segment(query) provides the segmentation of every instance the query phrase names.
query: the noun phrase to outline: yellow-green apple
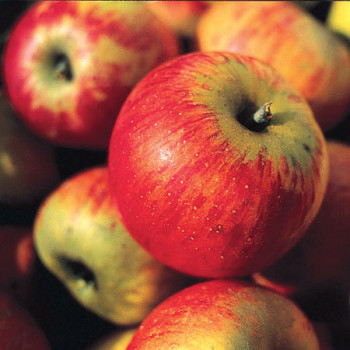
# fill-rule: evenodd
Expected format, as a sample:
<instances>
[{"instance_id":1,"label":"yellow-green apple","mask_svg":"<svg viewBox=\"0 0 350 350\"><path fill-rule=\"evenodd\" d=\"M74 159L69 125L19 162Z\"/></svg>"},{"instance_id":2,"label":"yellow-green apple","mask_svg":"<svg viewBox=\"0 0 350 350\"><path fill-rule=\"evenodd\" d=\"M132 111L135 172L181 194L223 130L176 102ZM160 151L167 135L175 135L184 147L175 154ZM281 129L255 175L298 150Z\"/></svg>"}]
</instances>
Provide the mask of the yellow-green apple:
<instances>
[{"instance_id":1,"label":"yellow-green apple","mask_svg":"<svg viewBox=\"0 0 350 350\"><path fill-rule=\"evenodd\" d=\"M44 333L30 313L22 306L4 289L0 287L0 348L8 350L47 350L51 349L50 345Z\"/></svg>"},{"instance_id":2,"label":"yellow-green apple","mask_svg":"<svg viewBox=\"0 0 350 350\"><path fill-rule=\"evenodd\" d=\"M302 349L315 350L319 349L316 335L310 322L307 317L296 304L289 299L267 289L246 282L230 280L213 280L195 284L171 296L155 308L145 319L138 328L129 345L128 350L179 349L210 349L235 350L239 349L290 350L298 350Z\"/></svg>"},{"instance_id":3,"label":"yellow-green apple","mask_svg":"<svg viewBox=\"0 0 350 350\"><path fill-rule=\"evenodd\" d=\"M64 181L42 204L38 211L34 225L34 235L35 247L42 262L55 276L59 278L80 304L101 317L117 324L128 325L140 322L153 308L156 304L175 291L183 287L186 279L180 274L162 265L141 247L136 242L128 233L121 222L119 214L114 205L109 191L107 171L107 167L96 167L86 170Z\"/></svg>"},{"instance_id":4,"label":"yellow-green apple","mask_svg":"<svg viewBox=\"0 0 350 350\"><path fill-rule=\"evenodd\" d=\"M50 144L34 135L20 120L5 96L0 91L0 203L13 205L22 204L29 204L47 194L56 184L59 178L54 149Z\"/></svg>"},{"instance_id":5,"label":"yellow-green apple","mask_svg":"<svg viewBox=\"0 0 350 350\"><path fill-rule=\"evenodd\" d=\"M304 236L287 254L267 269L254 274L255 281L285 294L290 295L314 289L317 285L335 283L346 283L350 288L350 224L349 220L350 214L350 186L349 182L350 166L350 145L333 140L327 141L330 165L329 181L325 196L319 212Z\"/></svg>"},{"instance_id":6,"label":"yellow-green apple","mask_svg":"<svg viewBox=\"0 0 350 350\"><path fill-rule=\"evenodd\" d=\"M31 277L34 269L35 255L32 230L26 227L5 225L7 226L0 226L0 285L4 286L20 299L24 300L29 292Z\"/></svg>"},{"instance_id":7,"label":"yellow-green apple","mask_svg":"<svg viewBox=\"0 0 350 350\"><path fill-rule=\"evenodd\" d=\"M275 68L280 74L297 88L310 104L320 125L323 130L328 130L334 127L346 114L350 107L350 54L347 47L328 30L325 25L291 1L231 1L219 3L210 7L200 19L197 28L197 44L200 50L207 51L231 51L255 57L260 59Z\"/></svg>"},{"instance_id":8,"label":"yellow-green apple","mask_svg":"<svg viewBox=\"0 0 350 350\"><path fill-rule=\"evenodd\" d=\"M195 34L197 23L200 17L204 12L210 5L210 1L147 1L147 5L153 13L176 33L180 36L192 38Z\"/></svg>"},{"instance_id":9,"label":"yellow-green apple","mask_svg":"<svg viewBox=\"0 0 350 350\"><path fill-rule=\"evenodd\" d=\"M154 69L131 92L124 104L115 125L110 143L108 164L112 195L120 211L126 228L141 245L163 263L182 272L199 277L226 277L243 275L258 271L274 262L298 241L316 215L324 195L328 177L328 157L324 137L307 103L275 70L254 58L232 53L195 52L180 56Z\"/></svg>"},{"instance_id":10,"label":"yellow-green apple","mask_svg":"<svg viewBox=\"0 0 350 350\"><path fill-rule=\"evenodd\" d=\"M95 342L93 345L89 346L87 350L126 350L129 344L137 329L138 328L126 328L128 329L118 330L113 332Z\"/></svg>"},{"instance_id":11,"label":"yellow-green apple","mask_svg":"<svg viewBox=\"0 0 350 350\"><path fill-rule=\"evenodd\" d=\"M111 130L121 104L134 84L153 67L170 58L177 55L179 50L176 35L154 16L142 2L110 1L39 1L27 10L13 28L5 47L3 61L3 73L4 83L9 97L21 117L33 131L53 142L66 146L88 148L107 148Z\"/></svg>"},{"instance_id":12,"label":"yellow-green apple","mask_svg":"<svg viewBox=\"0 0 350 350\"><path fill-rule=\"evenodd\" d=\"M334 31L334 32L338 33L342 35L346 38L350 39L350 23L349 19L350 13L350 3L347 1L332 1L329 10L327 14L326 23L327 27Z\"/></svg>"}]
</instances>

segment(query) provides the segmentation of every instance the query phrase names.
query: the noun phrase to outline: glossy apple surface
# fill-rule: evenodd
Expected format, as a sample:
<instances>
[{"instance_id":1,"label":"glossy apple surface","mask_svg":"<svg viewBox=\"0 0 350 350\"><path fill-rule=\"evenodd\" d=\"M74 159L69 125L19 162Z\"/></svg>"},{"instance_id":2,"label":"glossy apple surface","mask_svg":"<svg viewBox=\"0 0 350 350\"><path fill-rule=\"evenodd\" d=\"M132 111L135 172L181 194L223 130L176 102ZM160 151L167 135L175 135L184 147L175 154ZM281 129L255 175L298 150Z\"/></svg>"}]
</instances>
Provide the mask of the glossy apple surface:
<instances>
[{"instance_id":1,"label":"glossy apple surface","mask_svg":"<svg viewBox=\"0 0 350 350\"><path fill-rule=\"evenodd\" d=\"M294 245L303 234L316 214L323 198L328 177L328 158L324 138L309 107L301 96L271 68L257 60L232 53L201 53L197 52L179 57L155 69L142 80L127 98L115 125L109 149L109 173L112 193L128 230L141 245L163 263L188 274L203 277L223 277L245 275L269 265ZM271 101L271 123L259 131L254 131L249 122L258 108Z\"/></svg>"},{"instance_id":2,"label":"glossy apple surface","mask_svg":"<svg viewBox=\"0 0 350 350\"><path fill-rule=\"evenodd\" d=\"M53 147L49 144L36 136L25 127L19 119L8 100L0 90L0 203L15 205L30 203L41 198L55 186L59 178L55 155Z\"/></svg>"},{"instance_id":3,"label":"glossy apple surface","mask_svg":"<svg viewBox=\"0 0 350 350\"><path fill-rule=\"evenodd\" d=\"M51 348L44 334L32 317L24 308L20 306L10 294L1 288L0 291L0 348L5 350L48 350Z\"/></svg>"},{"instance_id":4,"label":"glossy apple surface","mask_svg":"<svg viewBox=\"0 0 350 350\"><path fill-rule=\"evenodd\" d=\"M337 282L346 283L350 288L350 258L349 254L350 248L350 185L349 181L350 167L350 145L333 140L327 140L330 165L329 182L325 196L319 212L304 236L297 245L278 261L266 270L255 274L254 279L259 283L286 294L291 294L308 291L318 285Z\"/></svg>"},{"instance_id":5,"label":"glossy apple surface","mask_svg":"<svg viewBox=\"0 0 350 350\"><path fill-rule=\"evenodd\" d=\"M170 297L153 310L151 314L140 324L127 350L180 349L211 349L234 350L240 349L289 350L298 350L302 349L315 350L319 349L316 335L310 322L302 311L290 300L278 294L252 284L231 280L214 280L196 284L177 293Z\"/></svg>"},{"instance_id":6,"label":"glossy apple surface","mask_svg":"<svg viewBox=\"0 0 350 350\"><path fill-rule=\"evenodd\" d=\"M107 148L112 127L120 107L133 85L152 68L178 53L178 45L176 36L149 11L142 2L96 1L39 1L26 11L13 28L5 47L3 61L3 73L4 83L9 97L21 117L34 132L55 143L66 146L90 148Z\"/></svg>"},{"instance_id":7,"label":"glossy apple surface","mask_svg":"<svg viewBox=\"0 0 350 350\"><path fill-rule=\"evenodd\" d=\"M107 178L107 167L98 167L83 171L62 183L42 204L35 219L34 228L35 247L42 262L67 288L78 302L96 314L116 324L128 325L138 323L162 300L183 286L186 280L183 276L161 264L136 243L124 228L110 195Z\"/></svg>"},{"instance_id":8,"label":"glossy apple surface","mask_svg":"<svg viewBox=\"0 0 350 350\"><path fill-rule=\"evenodd\" d=\"M309 102L320 125L323 130L328 130L334 127L346 114L350 107L350 55L347 47L332 34L324 25L291 1L226 1L213 5L200 19L197 30L197 40L199 49L205 51L231 51L255 57L260 59L275 68L284 78L292 83Z\"/></svg>"}]
</instances>

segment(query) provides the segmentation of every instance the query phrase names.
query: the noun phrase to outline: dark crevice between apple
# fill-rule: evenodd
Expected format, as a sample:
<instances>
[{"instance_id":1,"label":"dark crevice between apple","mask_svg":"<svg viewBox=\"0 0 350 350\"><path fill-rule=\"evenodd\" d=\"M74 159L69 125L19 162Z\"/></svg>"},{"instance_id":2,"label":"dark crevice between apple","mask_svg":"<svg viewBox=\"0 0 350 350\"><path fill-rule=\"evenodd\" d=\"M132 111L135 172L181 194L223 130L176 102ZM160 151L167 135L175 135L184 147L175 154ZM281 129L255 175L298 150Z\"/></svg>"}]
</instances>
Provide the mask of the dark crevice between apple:
<instances>
[{"instance_id":1,"label":"dark crevice between apple","mask_svg":"<svg viewBox=\"0 0 350 350\"><path fill-rule=\"evenodd\" d=\"M256 132L261 132L265 130L270 123L272 118L272 114L270 110L271 102L266 102L263 106L259 107L249 101L245 101L245 107L239 112L237 116L237 120L245 127L250 130Z\"/></svg>"},{"instance_id":2,"label":"dark crevice between apple","mask_svg":"<svg viewBox=\"0 0 350 350\"><path fill-rule=\"evenodd\" d=\"M73 72L71 64L69 59L67 55L63 53L59 52L57 52L53 54L52 59L53 71L54 77L58 80L65 81L69 82L73 80Z\"/></svg>"},{"instance_id":3,"label":"dark crevice between apple","mask_svg":"<svg viewBox=\"0 0 350 350\"><path fill-rule=\"evenodd\" d=\"M58 260L61 265L63 269L67 274L69 278L76 281L80 280L84 282L86 286L92 286L96 291L98 288L98 286L96 277L92 270L83 263L79 261L75 260L63 256L59 256Z\"/></svg>"}]
</instances>

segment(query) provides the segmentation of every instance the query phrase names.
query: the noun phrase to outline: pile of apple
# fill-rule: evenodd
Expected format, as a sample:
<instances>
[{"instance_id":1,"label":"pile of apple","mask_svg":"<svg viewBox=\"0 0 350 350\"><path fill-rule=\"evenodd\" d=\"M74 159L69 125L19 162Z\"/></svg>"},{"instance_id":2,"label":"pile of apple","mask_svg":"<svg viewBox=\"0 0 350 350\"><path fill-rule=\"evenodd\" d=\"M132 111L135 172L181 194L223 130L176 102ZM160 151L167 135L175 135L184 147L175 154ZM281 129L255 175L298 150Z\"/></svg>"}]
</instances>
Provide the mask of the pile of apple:
<instances>
[{"instance_id":1,"label":"pile of apple","mask_svg":"<svg viewBox=\"0 0 350 350\"><path fill-rule=\"evenodd\" d=\"M149 350L188 349L341 350L350 348L350 47L344 39L350 34L350 4L282 1L130 1L32 1L11 22L1 53L0 131L0 349L104 350L108 349Z\"/></svg>"}]
</instances>

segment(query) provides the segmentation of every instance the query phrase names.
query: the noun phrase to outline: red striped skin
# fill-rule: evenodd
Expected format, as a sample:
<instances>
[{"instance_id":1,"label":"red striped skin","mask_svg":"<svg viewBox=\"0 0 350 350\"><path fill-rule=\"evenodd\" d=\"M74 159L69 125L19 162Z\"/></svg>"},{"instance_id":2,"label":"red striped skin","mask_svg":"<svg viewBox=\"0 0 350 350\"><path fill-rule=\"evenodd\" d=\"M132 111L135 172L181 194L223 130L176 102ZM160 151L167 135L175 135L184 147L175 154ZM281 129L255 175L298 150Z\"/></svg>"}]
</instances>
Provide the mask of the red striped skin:
<instances>
[{"instance_id":1,"label":"red striped skin","mask_svg":"<svg viewBox=\"0 0 350 350\"><path fill-rule=\"evenodd\" d=\"M350 107L349 97L350 83L350 55L345 45L341 42L322 24L305 11L291 1L247 1L231 2L219 2L210 8L199 20L197 30L197 37L198 49L204 51L229 51L252 56L260 59L275 68L281 75L295 86L310 104L320 125L323 130L329 130L339 123L345 116Z\"/></svg>"},{"instance_id":2,"label":"red striped skin","mask_svg":"<svg viewBox=\"0 0 350 350\"><path fill-rule=\"evenodd\" d=\"M163 263L188 274L203 277L221 277L245 275L269 265L295 244L302 235L317 211L323 196L328 175L328 160L323 137L306 102L272 70L257 60L233 54L195 53L183 56L157 68L143 79L131 93L123 106L112 135L109 152L109 174L113 194L127 228L137 241ZM263 132L259 133L248 130L235 119L235 111L241 108L245 99L251 99L260 105L269 100L274 100L273 123Z\"/></svg>"},{"instance_id":3,"label":"red striped skin","mask_svg":"<svg viewBox=\"0 0 350 350\"><path fill-rule=\"evenodd\" d=\"M88 2L55 1L36 3L25 13L13 29L6 45L2 70L7 92L10 99L22 118L35 133L56 143L68 146L91 148L107 148L114 121L123 102L135 83L151 69L166 60L177 55L179 51L176 36L171 32L140 4L133 4L117 2ZM73 81L61 81L53 76L53 56L55 52L66 54L71 62L73 77Z\"/></svg>"},{"instance_id":4,"label":"red striped skin","mask_svg":"<svg viewBox=\"0 0 350 350\"><path fill-rule=\"evenodd\" d=\"M349 220L350 214L350 188L349 183L350 161L350 145L332 140L327 140L330 165L330 174L326 193L319 211L302 240L278 261L267 269L258 273L253 276L256 282L286 295L290 296L297 293L305 293L311 291L320 286L333 284L350 286L350 259L349 255L350 243L350 224Z\"/></svg>"},{"instance_id":5,"label":"red striped skin","mask_svg":"<svg viewBox=\"0 0 350 350\"><path fill-rule=\"evenodd\" d=\"M312 324L294 303L278 294L252 284L240 281L228 280L213 280L195 284L173 295L158 306L147 316L136 331L127 349L132 350L175 349L225 349L229 350L238 349L259 349L292 350L300 349L319 350L318 343Z\"/></svg>"}]
</instances>

